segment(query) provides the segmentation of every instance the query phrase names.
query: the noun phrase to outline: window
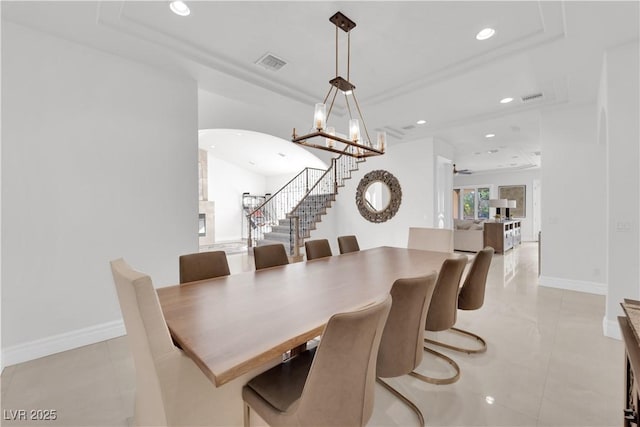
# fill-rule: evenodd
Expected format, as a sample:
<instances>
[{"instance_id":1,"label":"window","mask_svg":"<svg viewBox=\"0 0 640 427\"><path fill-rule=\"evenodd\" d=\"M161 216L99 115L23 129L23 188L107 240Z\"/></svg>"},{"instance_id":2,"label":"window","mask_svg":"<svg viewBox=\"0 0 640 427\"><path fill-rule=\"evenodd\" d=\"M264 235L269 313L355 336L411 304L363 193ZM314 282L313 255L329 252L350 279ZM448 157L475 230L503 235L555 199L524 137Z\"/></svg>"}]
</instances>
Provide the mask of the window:
<instances>
[{"instance_id":1,"label":"window","mask_svg":"<svg viewBox=\"0 0 640 427\"><path fill-rule=\"evenodd\" d=\"M478 188L477 192L478 196L478 203L477 218L482 219L489 219L489 210L490 188L482 187L483 188Z\"/></svg>"},{"instance_id":2,"label":"window","mask_svg":"<svg viewBox=\"0 0 640 427\"><path fill-rule=\"evenodd\" d=\"M475 212L476 202L475 197L476 193L475 189L463 189L463 219L475 219Z\"/></svg>"},{"instance_id":3,"label":"window","mask_svg":"<svg viewBox=\"0 0 640 427\"><path fill-rule=\"evenodd\" d=\"M454 201L453 206L454 214L454 218L471 219L489 219L489 209L490 187L486 186L481 187L470 187L454 189Z\"/></svg>"}]
</instances>

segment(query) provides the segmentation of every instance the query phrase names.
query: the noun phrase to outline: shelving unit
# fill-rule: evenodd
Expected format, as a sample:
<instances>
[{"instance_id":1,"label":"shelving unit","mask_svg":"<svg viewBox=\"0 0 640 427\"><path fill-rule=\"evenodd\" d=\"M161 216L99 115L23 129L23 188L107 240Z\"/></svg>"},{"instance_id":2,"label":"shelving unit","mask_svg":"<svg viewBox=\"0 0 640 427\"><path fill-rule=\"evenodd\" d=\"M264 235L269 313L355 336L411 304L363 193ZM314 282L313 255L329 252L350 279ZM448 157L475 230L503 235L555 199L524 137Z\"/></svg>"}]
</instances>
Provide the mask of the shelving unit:
<instances>
[{"instance_id":1,"label":"shelving unit","mask_svg":"<svg viewBox=\"0 0 640 427\"><path fill-rule=\"evenodd\" d=\"M521 222L518 220L514 220L510 221L484 222L484 247L489 246L493 247L496 253L503 253L521 244Z\"/></svg>"}]
</instances>

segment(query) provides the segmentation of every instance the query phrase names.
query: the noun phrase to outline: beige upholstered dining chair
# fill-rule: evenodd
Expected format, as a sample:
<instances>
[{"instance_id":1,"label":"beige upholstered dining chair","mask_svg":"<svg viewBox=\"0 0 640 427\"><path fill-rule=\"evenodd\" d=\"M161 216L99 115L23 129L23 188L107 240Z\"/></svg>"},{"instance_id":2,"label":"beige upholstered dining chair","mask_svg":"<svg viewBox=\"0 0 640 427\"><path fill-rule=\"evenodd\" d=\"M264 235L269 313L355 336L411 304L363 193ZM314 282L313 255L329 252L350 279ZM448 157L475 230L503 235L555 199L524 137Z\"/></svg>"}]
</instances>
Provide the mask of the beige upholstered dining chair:
<instances>
[{"instance_id":1,"label":"beige upholstered dining chair","mask_svg":"<svg viewBox=\"0 0 640 427\"><path fill-rule=\"evenodd\" d=\"M410 373L421 363L423 355L423 333L428 309L431 301L435 286L437 274L435 272L430 275L396 280L391 288L392 306L383 333L377 359L377 379L379 383L409 406L419 416L420 424L424 426L424 416L416 405L381 378L399 377Z\"/></svg>"},{"instance_id":2,"label":"beige upholstered dining chair","mask_svg":"<svg viewBox=\"0 0 640 427\"><path fill-rule=\"evenodd\" d=\"M184 283L230 275L230 271L225 251L212 251L210 252L205 252L183 255L179 257L179 265L180 283Z\"/></svg>"},{"instance_id":3,"label":"beige upholstered dining chair","mask_svg":"<svg viewBox=\"0 0 640 427\"><path fill-rule=\"evenodd\" d=\"M487 277L494 251L493 247L487 247L477 253L459 293L457 303L458 309L465 310L477 310L483 306L486 286ZM425 339L426 342L457 351L468 353L468 354L485 352L487 348L486 341L481 337L468 331L451 326L450 330L459 334L473 338L480 343L480 348L474 349L465 348L429 339Z\"/></svg>"},{"instance_id":4,"label":"beige upholstered dining chair","mask_svg":"<svg viewBox=\"0 0 640 427\"><path fill-rule=\"evenodd\" d=\"M357 239L355 235L349 235L347 236L339 236L337 239L339 247L340 254L360 251L360 248Z\"/></svg>"},{"instance_id":5,"label":"beige upholstered dining chair","mask_svg":"<svg viewBox=\"0 0 640 427\"><path fill-rule=\"evenodd\" d=\"M256 270L289 264L289 262L286 250L283 244L274 244L272 245L256 246L253 248L255 268Z\"/></svg>"},{"instance_id":6,"label":"beige upholstered dining chair","mask_svg":"<svg viewBox=\"0 0 640 427\"><path fill-rule=\"evenodd\" d=\"M363 426L370 419L373 409L377 353L384 325L391 306L391 296L384 300L359 311L337 314L329 319L320 343L316 349L306 351L284 363L254 378L243 388L242 395L245 402L245 426L250 426L250 410L254 411L270 425L313 426Z\"/></svg>"},{"instance_id":7,"label":"beige upholstered dining chair","mask_svg":"<svg viewBox=\"0 0 640 427\"><path fill-rule=\"evenodd\" d=\"M305 251L307 260L311 260L326 257L332 256L331 248L327 239L320 239L316 240L305 241Z\"/></svg>"},{"instance_id":8,"label":"beige upholstered dining chair","mask_svg":"<svg viewBox=\"0 0 640 427\"><path fill-rule=\"evenodd\" d=\"M136 391L134 421L136 426L200 426L211 425L228 403L222 401L214 386L190 358L173 345L151 278L130 268L122 258L111 262L111 268L127 334L127 338L133 355L136 374Z\"/></svg>"},{"instance_id":9,"label":"beige upholstered dining chair","mask_svg":"<svg viewBox=\"0 0 640 427\"><path fill-rule=\"evenodd\" d=\"M445 260L439 272L431 302L427 315L425 325L425 330L430 331L446 331L454 325L456 320L458 291L461 277L467 262L467 257L462 255L457 258ZM433 378L412 371L411 375L424 381L434 384L450 384L455 382L459 379L460 373L460 369L456 362L447 356L424 346L424 350L444 360L455 369L455 374L449 378Z\"/></svg>"},{"instance_id":10,"label":"beige upholstered dining chair","mask_svg":"<svg viewBox=\"0 0 640 427\"><path fill-rule=\"evenodd\" d=\"M453 252L454 248L453 231L449 229L423 228L416 227L410 227L407 247L410 249L416 249L443 252Z\"/></svg>"}]
</instances>

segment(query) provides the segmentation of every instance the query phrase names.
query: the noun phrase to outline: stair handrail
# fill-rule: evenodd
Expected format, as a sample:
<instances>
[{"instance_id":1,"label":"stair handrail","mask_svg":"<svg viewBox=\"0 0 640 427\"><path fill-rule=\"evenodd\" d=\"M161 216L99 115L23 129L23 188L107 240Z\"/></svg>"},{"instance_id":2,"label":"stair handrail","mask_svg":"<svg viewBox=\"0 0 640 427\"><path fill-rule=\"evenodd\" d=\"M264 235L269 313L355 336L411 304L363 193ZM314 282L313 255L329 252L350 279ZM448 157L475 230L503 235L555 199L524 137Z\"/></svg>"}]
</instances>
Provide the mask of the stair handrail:
<instances>
[{"instance_id":1,"label":"stair handrail","mask_svg":"<svg viewBox=\"0 0 640 427\"><path fill-rule=\"evenodd\" d=\"M281 192L294 181L304 173L308 173L309 170L323 171L323 169L306 167L304 169L291 179L277 191L274 193L255 209L246 216L250 216L254 214L261 209L277 195Z\"/></svg>"},{"instance_id":2,"label":"stair handrail","mask_svg":"<svg viewBox=\"0 0 640 427\"><path fill-rule=\"evenodd\" d=\"M294 203L298 203L312 184L308 181L315 181L317 175L326 171L323 169L306 167L257 207L245 215L247 222L247 239L248 247L253 246L254 236L256 241L260 239L271 227L277 225L278 220L286 218L286 214L291 210L290 206ZM254 234L252 230L255 229L255 236Z\"/></svg>"},{"instance_id":3,"label":"stair handrail","mask_svg":"<svg viewBox=\"0 0 640 427\"><path fill-rule=\"evenodd\" d=\"M310 195L313 190L331 170L335 171L337 170L336 166L338 162L345 155L344 153L351 147L347 146L343 151L343 154L341 154L337 157L331 159L331 165L325 172L316 182L304 195L295 207L291 211L287 216L292 215L294 211L296 211L305 199L306 197ZM336 177L334 173L334 179L337 180L337 175ZM334 195L336 190L334 188Z\"/></svg>"},{"instance_id":4,"label":"stair handrail","mask_svg":"<svg viewBox=\"0 0 640 427\"><path fill-rule=\"evenodd\" d=\"M331 159L331 165L325 172L306 193L297 204L286 216L287 218L291 219L290 226L290 244L289 253L293 254L294 257L300 257L299 248L300 246L299 241L301 237L300 222L298 211L303 202L310 196L318 186L322 184L325 177L331 175L331 179L333 180L333 186L332 193L328 193L335 197L337 193L338 181L338 162L343 159L350 160L351 158L346 156L344 153L339 156ZM344 151L345 152L351 149L351 147L346 147Z\"/></svg>"},{"instance_id":5,"label":"stair handrail","mask_svg":"<svg viewBox=\"0 0 640 427\"><path fill-rule=\"evenodd\" d=\"M287 218L288 218L293 215L293 214L299 207L304 201L320 183L328 173L334 170L335 162L336 164L336 159L332 157L332 163L331 165L325 172L316 182L303 196L301 199L293 209L287 214Z\"/></svg>"},{"instance_id":6,"label":"stair handrail","mask_svg":"<svg viewBox=\"0 0 640 427\"><path fill-rule=\"evenodd\" d=\"M309 236L309 232L315 228L315 224L324 213L336 196L339 187L344 185L344 180L351 178L351 172L358 169L357 164L366 160L355 155L357 148L348 145L339 156L331 159L331 164L326 170L314 168L305 168L259 206L246 215L248 228L248 247L253 246L255 236L255 244L266 236L275 227L283 227L282 220L287 220L289 229L288 250L289 254L299 257L300 240ZM317 179L318 173L312 179L311 188L309 172L323 172ZM301 176L306 173L306 177Z\"/></svg>"}]
</instances>

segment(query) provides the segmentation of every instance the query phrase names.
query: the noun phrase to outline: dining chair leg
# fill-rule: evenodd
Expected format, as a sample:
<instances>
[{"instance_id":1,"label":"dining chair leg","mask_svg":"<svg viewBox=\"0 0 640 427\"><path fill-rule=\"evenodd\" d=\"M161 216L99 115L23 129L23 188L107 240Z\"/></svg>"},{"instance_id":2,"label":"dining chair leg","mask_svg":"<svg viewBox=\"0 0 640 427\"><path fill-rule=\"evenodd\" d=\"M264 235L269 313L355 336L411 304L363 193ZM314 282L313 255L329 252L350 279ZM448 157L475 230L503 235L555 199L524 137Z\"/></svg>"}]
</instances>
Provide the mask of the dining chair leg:
<instances>
[{"instance_id":1,"label":"dining chair leg","mask_svg":"<svg viewBox=\"0 0 640 427\"><path fill-rule=\"evenodd\" d=\"M244 427L250 427L250 406L245 402L243 402L243 419Z\"/></svg>"},{"instance_id":2,"label":"dining chair leg","mask_svg":"<svg viewBox=\"0 0 640 427\"><path fill-rule=\"evenodd\" d=\"M426 338L424 340L425 342L456 351L463 352L469 354L485 353L487 349L487 345L485 340L481 337L468 331L453 327L449 330L461 335L472 338L476 340L480 343L481 347L477 349L472 349L456 346L438 341L433 340Z\"/></svg>"},{"instance_id":3,"label":"dining chair leg","mask_svg":"<svg viewBox=\"0 0 640 427\"><path fill-rule=\"evenodd\" d=\"M425 422L424 417L420 409L416 405L394 388L386 382L377 376L376 381L395 396L401 400L415 412L419 419L420 425L421 427L425 427Z\"/></svg>"},{"instance_id":4,"label":"dining chair leg","mask_svg":"<svg viewBox=\"0 0 640 427\"><path fill-rule=\"evenodd\" d=\"M448 378L435 378L426 376L421 374L414 371L408 374L420 380L431 384L442 385L455 383L460 377L460 369L458 365L454 360L443 354L428 348L424 347L425 351L434 355L444 360L453 367L456 372L452 377Z\"/></svg>"}]
</instances>

